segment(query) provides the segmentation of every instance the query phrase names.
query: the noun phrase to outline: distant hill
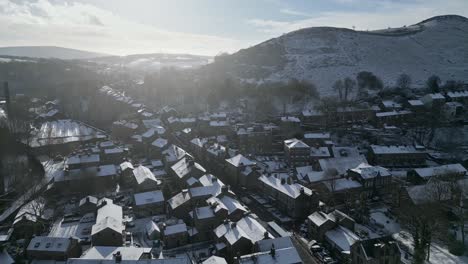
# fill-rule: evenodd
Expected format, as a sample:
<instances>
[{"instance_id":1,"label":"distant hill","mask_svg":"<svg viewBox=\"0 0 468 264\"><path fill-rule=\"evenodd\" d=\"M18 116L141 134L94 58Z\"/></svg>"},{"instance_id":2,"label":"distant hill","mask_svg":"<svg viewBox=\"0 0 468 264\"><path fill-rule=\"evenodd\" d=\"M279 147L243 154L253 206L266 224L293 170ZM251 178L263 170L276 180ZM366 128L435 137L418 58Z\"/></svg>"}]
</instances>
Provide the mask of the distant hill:
<instances>
[{"instance_id":1,"label":"distant hill","mask_svg":"<svg viewBox=\"0 0 468 264\"><path fill-rule=\"evenodd\" d=\"M138 54L123 56L110 56L94 58L88 60L98 63L107 64L111 66L116 66L120 67L122 66L134 69L149 71L157 70L163 67L170 67L186 69L196 68L209 63L213 61L213 57L208 56L184 54L151 53L153 54Z\"/></svg>"},{"instance_id":2,"label":"distant hill","mask_svg":"<svg viewBox=\"0 0 468 264\"><path fill-rule=\"evenodd\" d=\"M105 56L110 56L107 54L105 54L67 48L51 46L19 46L15 47L0 47L0 55L9 56L25 57L38 58L52 58L68 60L69 59L86 59Z\"/></svg>"},{"instance_id":3,"label":"distant hill","mask_svg":"<svg viewBox=\"0 0 468 264\"><path fill-rule=\"evenodd\" d=\"M400 74L405 73L411 75L414 86L423 86L428 77L433 74L437 75L444 81L453 79L457 80L468 81L468 27L468 19L462 16L448 15L430 18L414 25L397 28L372 31L356 31L348 29L328 27L315 27L298 30L264 42L230 55L217 58L213 64L208 66L214 69L228 73L247 82L257 83L265 81L286 81L292 78L311 81L317 85L322 95L333 94L332 84L338 79L349 77L355 77L359 71L371 71L381 78L386 85L393 85Z\"/></svg>"}]
</instances>

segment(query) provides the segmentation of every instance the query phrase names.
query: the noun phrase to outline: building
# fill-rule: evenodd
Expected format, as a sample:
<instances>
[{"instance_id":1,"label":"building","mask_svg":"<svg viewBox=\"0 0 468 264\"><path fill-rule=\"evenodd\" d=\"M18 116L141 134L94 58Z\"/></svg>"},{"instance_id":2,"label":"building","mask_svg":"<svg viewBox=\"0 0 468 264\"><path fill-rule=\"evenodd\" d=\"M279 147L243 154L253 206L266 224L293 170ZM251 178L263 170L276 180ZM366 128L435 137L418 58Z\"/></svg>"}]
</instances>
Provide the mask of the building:
<instances>
[{"instance_id":1,"label":"building","mask_svg":"<svg viewBox=\"0 0 468 264\"><path fill-rule=\"evenodd\" d=\"M325 234L329 231L340 225L345 227L351 230L354 230L355 221L350 217L344 213L338 210L333 210L329 212L319 210L309 215L307 220L309 237L318 241L323 241L325 238Z\"/></svg>"},{"instance_id":2,"label":"building","mask_svg":"<svg viewBox=\"0 0 468 264\"><path fill-rule=\"evenodd\" d=\"M380 238L371 239L356 241L351 247L351 263L368 264L378 264L382 263L389 264L401 264L401 251L397 242L393 238L389 237L382 237Z\"/></svg>"},{"instance_id":3,"label":"building","mask_svg":"<svg viewBox=\"0 0 468 264\"><path fill-rule=\"evenodd\" d=\"M146 191L159 189L161 185L161 181L157 180L152 172L148 167L142 165L138 165L132 172L133 172L133 186L135 190L140 191Z\"/></svg>"},{"instance_id":4,"label":"building","mask_svg":"<svg viewBox=\"0 0 468 264\"><path fill-rule=\"evenodd\" d=\"M52 237L42 236L37 236L32 238L26 250L28 258L32 260L49 260L64 261L70 258L75 258L81 256L81 247L79 244L77 239L71 238Z\"/></svg>"},{"instance_id":5,"label":"building","mask_svg":"<svg viewBox=\"0 0 468 264\"><path fill-rule=\"evenodd\" d=\"M223 219L220 214L216 214L215 209L216 211L216 206L204 206L202 207L198 207L191 211L190 214L194 226L198 232L198 236L201 241L209 240L213 239L213 231L218 225L222 223Z\"/></svg>"},{"instance_id":6,"label":"building","mask_svg":"<svg viewBox=\"0 0 468 264\"><path fill-rule=\"evenodd\" d=\"M205 202L212 207L216 216L222 219L228 219L232 221L236 221L242 218L248 210L237 200L235 196L232 192L228 190L227 186L222 187L222 193L215 197L210 198Z\"/></svg>"},{"instance_id":7,"label":"building","mask_svg":"<svg viewBox=\"0 0 468 264\"><path fill-rule=\"evenodd\" d=\"M87 196L80 200L79 205L79 213L83 215L87 213L92 213L96 212L98 200L96 197L92 196Z\"/></svg>"},{"instance_id":8,"label":"building","mask_svg":"<svg viewBox=\"0 0 468 264\"><path fill-rule=\"evenodd\" d=\"M430 93L432 94L427 94L424 96L420 98L420 99L426 107L427 108L438 108L442 106L446 101L446 100L445 96L440 93Z\"/></svg>"},{"instance_id":9,"label":"building","mask_svg":"<svg viewBox=\"0 0 468 264\"><path fill-rule=\"evenodd\" d=\"M310 160L310 146L305 143L302 141L295 138L291 139L289 139L284 141L284 150L286 158L287 161L290 166L304 166L309 164Z\"/></svg>"},{"instance_id":10,"label":"building","mask_svg":"<svg viewBox=\"0 0 468 264\"><path fill-rule=\"evenodd\" d=\"M370 145L369 160L371 164L384 166L385 167L404 167L421 166L425 165L427 153L423 150L412 146L404 145L396 146Z\"/></svg>"},{"instance_id":11,"label":"building","mask_svg":"<svg viewBox=\"0 0 468 264\"><path fill-rule=\"evenodd\" d=\"M420 184L425 183L432 178L444 179L447 180L463 178L467 173L467 169L458 163L456 164L450 164L433 167L423 168L418 168L408 171L407 176L407 180L415 184Z\"/></svg>"},{"instance_id":12,"label":"building","mask_svg":"<svg viewBox=\"0 0 468 264\"><path fill-rule=\"evenodd\" d=\"M114 264L118 258L123 261L140 260L149 260L152 258L151 253L151 248L141 247L124 247L102 246L93 246L86 251L80 258L87 261L94 260L99 260L103 262L95 262L98 263L108 263L104 260L111 260Z\"/></svg>"},{"instance_id":13,"label":"building","mask_svg":"<svg viewBox=\"0 0 468 264\"><path fill-rule=\"evenodd\" d=\"M187 179L192 178L198 179L199 178L205 174L206 172L205 168L198 163L194 161L192 157L187 156L183 158L176 163L172 166L170 171L172 175L178 179L180 184L184 187L186 187L185 184Z\"/></svg>"},{"instance_id":14,"label":"building","mask_svg":"<svg viewBox=\"0 0 468 264\"><path fill-rule=\"evenodd\" d=\"M159 191L154 191L139 193L134 194L134 198L135 204L134 211L136 215L140 217L147 216L151 216L157 214L161 214L165 212L165 200L162 191L158 190Z\"/></svg>"},{"instance_id":15,"label":"building","mask_svg":"<svg viewBox=\"0 0 468 264\"><path fill-rule=\"evenodd\" d=\"M96 218L96 223L92 227L91 234L92 242L93 246L122 246L124 237L123 212L122 207L117 205L113 204L112 200L106 198L102 198L98 203L98 208Z\"/></svg>"},{"instance_id":16,"label":"building","mask_svg":"<svg viewBox=\"0 0 468 264\"><path fill-rule=\"evenodd\" d=\"M304 137L303 139L304 143L305 143L310 146L324 146L326 145L325 142L331 140L331 138L330 133L326 132L307 132L309 133L304 133Z\"/></svg>"},{"instance_id":17,"label":"building","mask_svg":"<svg viewBox=\"0 0 468 264\"><path fill-rule=\"evenodd\" d=\"M284 212L289 216L293 218L305 218L310 214L311 210L315 210L318 205L318 195L308 188L293 182L292 177L289 177L285 179L273 176L268 177L264 175L259 178L260 190L262 190L263 194L268 195L274 199L274 203L276 207Z\"/></svg>"},{"instance_id":18,"label":"building","mask_svg":"<svg viewBox=\"0 0 468 264\"><path fill-rule=\"evenodd\" d=\"M256 219L249 215L247 215L235 222L226 221L214 229L214 233L218 243L218 248L221 254L229 260L233 260L238 254L243 255L252 253L255 243L261 240L271 238L272 236Z\"/></svg>"},{"instance_id":19,"label":"building","mask_svg":"<svg viewBox=\"0 0 468 264\"><path fill-rule=\"evenodd\" d=\"M373 166L366 163L362 163L355 168L348 170L348 175L358 181L362 185L363 189L363 195L370 198L374 196L379 195L387 194L391 192L392 180L392 176L388 169L378 166Z\"/></svg>"},{"instance_id":20,"label":"building","mask_svg":"<svg viewBox=\"0 0 468 264\"><path fill-rule=\"evenodd\" d=\"M164 225L162 230L164 246L168 249L183 246L187 244L188 242L188 231L187 227L185 223L181 222L181 223L166 226Z\"/></svg>"},{"instance_id":21,"label":"building","mask_svg":"<svg viewBox=\"0 0 468 264\"><path fill-rule=\"evenodd\" d=\"M240 179L245 177L241 175L243 171L244 171L246 167L255 166L256 162L252 161L241 154L239 154L231 158L225 160L226 164L226 171L227 183L232 184L230 185L236 186L244 184L244 185L247 184Z\"/></svg>"}]
</instances>

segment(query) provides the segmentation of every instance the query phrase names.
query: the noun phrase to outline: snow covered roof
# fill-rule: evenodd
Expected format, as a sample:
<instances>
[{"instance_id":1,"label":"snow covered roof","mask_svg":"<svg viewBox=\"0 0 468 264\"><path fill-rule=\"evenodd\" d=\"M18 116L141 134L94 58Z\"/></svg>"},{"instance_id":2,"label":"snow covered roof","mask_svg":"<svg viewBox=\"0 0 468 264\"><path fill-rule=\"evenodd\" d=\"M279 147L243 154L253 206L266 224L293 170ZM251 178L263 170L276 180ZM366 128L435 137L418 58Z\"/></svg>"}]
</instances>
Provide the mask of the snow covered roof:
<instances>
[{"instance_id":1,"label":"snow covered roof","mask_svg":"<svg viewBox=\"0 0 468 264\"><path fill-rule=\"evenodd\" d=\"M301 167L296 167L297 177L299 181L307 183L312 183L321 181L326 179L326 175L325 171L314 171L311 166L305 166Z\"/></svg>"},{"instance_id":2,"label":"snow covered roof","mask_svg":"<svg viewBox=\"0 0 468 264\"><path fill-rule=\"evenodd\" d=\"M180 160L175 164L171 166L171 170L181 179L193 172L197 171L203 174L207 171L201 166L201 165L196 162L194 162L192 158L187 158L187 157Z\"/></svg>"},{"instance_id":3,"label":"snow covered roof","mask_svg":"<svg viewBox=\"0 0 468 264\"><path fill-rule=\"evenodd\" d=\"M227 264L226 260L224 258L216 256L212 256L210 257L201 263L202 264Z\"/></svg>"},{"instance_id":4,"label":"snow covered roof","mask_svg":"<svg viewBox=\"0 0 468 264\"><path fill-rule=\"evenodd\" d=\"M154 128L160 126L161 122L161 120L159 119L145 119L141 121L146 128L150 129L148 128Z\"/></svg>"},{"instance_id":5,"label":"snow covered roof","mask_svg":"<svg viewBox=\"0 0 468 264\"><path fill-rule=\"evenodd\" d=\"M330 133L326 132L321 132L323 133L305 133L304 135L304 139L330 139Z\"/></svg>"},{"instance_id":6,"label":"snow covered roof","mask_svg":"<svg viewBox=\"0 0 468 264\"><path fill-rule=\"evenodd\" d=\"M133 170L134 168L133 164L127 161L124 162L120 164L120 170L122 171L126 171L124 170L129 169Z\"/></svg>"},{"instance_id":7,"label":"snow covered roof","mask_svg":"<svg viewBox=\"0 0 468 264\"><path fill-rule=\"evenodd\" d=\"M96 163L100 161L100 157L99 154L79 154L68 157L64 164L68 165L85 164L88 163Z\"/></svg>"},{"instance_id":8,"label":"snow covered roof","mask_svg":"<svg viewBox=\"0 0 468 264\"><path fill-rule=\"evenodd\" d=\"M228 125L227 121L210 121L209 124L212 127L224 127Z\"/></svg>"},{"instance_id":9,"label":"snow covered roof","mask_svg":"<svg viewBox=\"0 0 468 264\"><path fill-rule=\"evenodd\" d=\"M145 229L146 233L150 238L154 232L160 233L160 229L158 225L153 221L151 220L145 225Z\"/></svg>"},{"instance_id":10,"label":"snow covered roof","mask_svg":"<svg viewBox=\"0 0 468 264\"><path fill-rule=\"evenodd\" d=\"M354 168L360 164L363 163L367 163L367 161L365 157L361 155L357 155L359 156L339 157L324 159L319 159L319 164L322 171L335 170L338 172L338 175L342 175L346 173L348 169Z\"/></svg>"},{"instance_id":11,"label":"snow covered roof","mask_svg":"<svg viewBox=\"0 0 468 264\"><path fill-rule=\"evenodd\" d=\"M205 147L204 146L208 141L208 139L206 138L193 138L190 142L195 145L201 148Z\"/></svg>"},{"instance_id":12,"label":"snow covered roof","mask_svg":"<svg viewBox=\"0 0 468 264\"><path fill-rule=\"evenodd\" d=\"M447 95L449 98L464 98L468 97L468 91L455 91L453 92L448 92Z\"/></svg>"},{"instance_id":13,"label":"snow covered roof","mask_svg":"<svg viewBox=\"0 0 468 264\"><path fill-rule=\"evenodd\" d=\"M141 184L148 180L151 181L158 182L154 175L149 168L146 167L142 165L141 165L137 167L133 170L133 172L134 176L138 184Z\"/></svg>"},{"instance_id":14,"label":"snow covered roof","mask_svg":"<svg viewBox=\"0 0 468 264\"><path fill-rule=\"evenodd\" d=\"M154 168L163 167L164 165L161 160L151 160L151 164Z\"/></svg>"},{"instance_id":15,"label":"snow covered roof","mask_svg":"<svg viewBox=\"0 0 468 264\"><path fill-rule=\"evenodd\" d=\"M290 116L283 116L285 117L281 117L281 121L283 122L287 122L300 123L300 119L296 117Z\"/></svg>"},{"instance_id":16,"label":"snow covered roof","mask_svg":"<svg viewBox=\"0 0 468 264\"><path fill-rule=\"evenodd\" d=\"M335 179L333 180L324 182L325 185L329 191L340 191L358 188L362 187L362 185L358 182L351 179L341 178L337 179Z\"/></svg>"},{"instance_id":17,"label":"snow covered roof","mask_svg":"<svg viewBox=\"0 0 468 264\"><path fill-rule=\"evenodd\" d=\"M87 196L83 198L82 198L79 203L79 206L81 206L87 203L92 203L96 205L97 205L98 201L98 199L96 197L92 196Z\"/></svg>"},{"instance_id":18,"label":"snow covered roof","mask_svg":"<svg viewBox=\"0 0 468 264\"><path fill-rule=\"evenodd\" d=\"M195 208L195 210L189 212L192 218L195 211L196 218L199 219L203 219L215 217L215 214L213 208L210 206L206 206L202 207Z\"/></svg>"},{"instance_id":19,"label":"snow covered roof","mask_svg":"<svg viewBox=\"0 0 468 264\"><path fill-rule=\"evenodd\" d=\"M282 180L273 176L268 177L264 175L263 175L259 177L259 180L264 183L282 193L295 199L296 198L300 196L302 192L307 195L312 195L312 190L297 183L288 184L287 181Z\"/></svg>"},{"instance_id":20,"label":"snow covered roof","mask_svg":"<svg viewBox=\"0 0 468 264\"><path fill-rule=\"evenodd\" d=\"M378 175L382 176L383 177L389 176L391 175L389 171L385 168L378 166L373 166L366 163L361 163L355 168L354 168L350 170L358 174L364 179L369 179L374 178Z\"/></svg>"},{"instance_id":21,"label":"snow covered roof","mask_svg":"<svg viewBox=\"0 0 468 264\"><path fill-rule=\"evenodd\" d=\"M40 128L36 131L32 133L32 138L30 143L31 147L39 147L48 145L61 144L72 142L81 141L85 141L97 138L105 138L105 135L100 131L84 124L80 122L67 119L65 120L59 120L47 122L42 123Z\"/></svg>"},{"instance_id":22,"label":"snow covered roof","mask_svg":"<svg viewBox=\"0 0 468 264\"><path fill-rule=\"evenodd\" d=\"M444 95L443 95L440 93L429 93L431 94L427 94L426 93L425 98L426 96L432 98L433 100L440 99L438 100L442 99L445 99Z\"/></svg>"},{"instance_id":23,"label":"snow covered roof","mask_svg":"<svg viewBox=\"0 0 468 264\"><path fill-rule=\"evenodd\" d=\"M105 200L105 205L101 206L97 211L96 221L97 223L108 217L114 218L116 220L121 223L122 223L123 215L123 211L121 206L112 203L112 200L108 199L103 200L101 199L98 204L102 204Z\"/></svg>"},{"instance_id":24,"label":"snow covered roof","mask_svg":"<svg viewBox=\"0 0 468 264\"><path fill-rule=\"evenodd\" d=\"M382 104L385 108L401 108L402 106L401 104L396 102L392 100L384 100L383 99Z\"/></svg>"},{"instance_id":25,"label":"snow covered roof","mask_svg":"<svg viewBox=\"0 0 468 264\"><path fill-rule=\"evenodd\" d=\"M391 110L393 111L383 112L379 112L375 114L377 118L378 117L383 117L394 116L405 115L412 114L412 112L408 110Z\"/></svg>"},{"instance_id":26,"label":"snow covered roof","mask_svg":"<svg viewBox=\"0 0 468 264\"><path fill-rule=\"evenodd\" d=\"M104 149L104 152L106 155L111 154L116 154L123 153L125 150L123 148L117 147L115 148L110 148Z\"/></svg>"},{"instance_id":27,"label":"snow covered roof","mask_svg":"<svg viewBox=\"0 0 468 264\"><path fill-rule=\"evenodd\" d=\"M135 247L124 247L102 246L97 246L89 248L83 255L79 258L89 260L89 259L102 260L111 260L115 261L114 255L119 251L122 257L122 260L139 260L143 254L150 254L152 248L139 247L141 248Z\"/></svg>"},{"instance_id":28,"label":"snow covered roof","mask_svg":"<svg viewBox=\"0 0 468 264\"><path fill-rule=\"evenodd\" d=\"M181 190L183 191L179 193L174 196L167 201L169 206L173 209L174 209L187 202L190 201L191 198L189 193L188 190Z\"/></svg>"},{"instance_id":29,"label":"snow covered roof","mask_svg":"<svg viewBox=\"0 0 468 264\"><path fill-rule=\"evenodd\" d=\"M268 234L269 237L273 237L258 221L251 216L247 215L249 216L245 216L236 222L226 222L217 227L214 231L216 236L219 238L224 237L230 245L234 245L239 239L244 238L254 243L261 240L265 238L265 234Z\"/></svg>"},{"instance_id":30,"label":"snow covered roof","mask_svg":"<svg viewBox=\"0 0 468 264\"><path fill-rule=\"evenodd\" d=\"M153 191L141 193L138 193L134 194L134 198L136 206L150 204L155 203L159 203L164 202L164 199L162 191L161 191L157 190L159 191Z\"/></svg>"},{"instance_id":31,"label":"snow covered roof","mask_svg":"<svg viewBox=\"0 0 468 264\"><path fill-rule=\"evenodd\" d=\"M60 252L64 253L67 252L71 243L71 238L59 237L37 236L32 238L27 248L27 251L41 251L56 252Z\"/></svg>"},{"instance_id":32,"label":"snow covered roof","mask_svg":"<svg viewBox=\"0 0 468 264\"><path fill-rule=\"evenodd\" d=\"M436 176L451 174L466 174L467 170L461 164L457 163L458 164L450 164L438 166L437 167L419 168L414 169L418 176L425 178Z\"/></svg>"},{"instance_id":33,"label":"snow covered roof","mask_svg":"<svg viewBox=\"0 0 468 264\"><path fill-rule=\"evenodd\" d=\"M341 219L347 219L354 222L354 220L344 213L336 209L328 213L321 211L316 211L310 215L308 216L309 222L310 221L315 225L319 227L321 226L328 221L331 221L335 223L339 223Z\"/></svg>"},{"instance_id":34,"label":"snow covered roof","mask_svg":"<svg viewBox=\"0 0 468 264\"><path fill-rule=\"evenodd\" d=\"M188 232L187 227L185 223L180 223L178 224L167 226L166 227L164 230L164 235L166 236L181 233Z\"/></svg>"},{"instance_id":35,"label":"snow covered roof","mask_svg":"<svg viewBox=\"0 0 468 264\"><path fill-rule=\"evenodd\" d=\"M412 106L423 106L424 104L421 100L417 99L415 100L408 100L408 104Z\"/></svg>"},{"instance_id":36,"label":"snow covered roof","mask_svg":"<svg viewBox=\"0 0 468 264\"><path fill-rule=\"evenodd\" d=\"M235 167L246 166L255 165L256 163L248 159L244 156L241 154L239 154L231 158L225 160L229 163L235 166Z\"/></svg>"},{"instance_id":37,"label":"snow covered roof","mask_svg":"<svg viewBox=\"0 0 468 264\"><path fill-rule=\"evenodd\" d=\"M236 199L230 195L225 195L221 194L220 196L214 197L208 199L207 202L209 204L215 205L215 212L219 211L219 210L223 209L227 210L229 215L230 215L238 210L245 212L247 212L247 209Z\"/></svg>"},{"instance_id":38,"label":"snow covered roof","mask_svg":"<svg viewBox=\"0 0 468 264\"><path fill-rule=\"evenodd\" d=\"M325 233L325 236L328 241L334 245L342 252L346 254L350 254L350 247L357 241L359 241L359 238L355 233L348 229L342 226L338 226L337 228L330 230Z\"/></svg>"},{"instance_id":39,"label":"snow covered roof","mask_svg":"<svg viewBox=\"0 0 468 264\"><path fill-rule=\"evenodd\" d=\"M156 139L156 140L152 142L152 146L158 147L159 148L163 148L168 144L168 140L167 140L163 138L160 138Z\"/></svg>"},{"instance_id":40,"label":"snow covered roof","mask_svg":"<svg viewBox=\"0 0 468 264\"><path fill-rule=\"evenodd\" d=\"M328 148L326 147L322 147L314 148L316 147L311 147L310 150L310 156L313 157L320 158L320 157L324 158L326 157L330 157L331 155Z\"/></svg>"},{"instance_id":41,"label":"snow covered roof","mask_svg":"<svg viewBox=\"0 0 468 264\"><path fill-rule=\"evenodd\" d=\"M266 251L270 251L270 250L273 244L275 249L280 249L285 248L294 247L293 243L292 242L291 237L287 236L288 237L281 237L261 240L256 243L260 252Z\"/></svg>"},{"instance_id":42,"label":"snow covered roof","mask_svg":"<svg viewBox=\"0 0 468 264\"><path fill-rule=\"evenodd\" d=\"M163 155L167 163L168 162L175 162L181 159L187 155L190 156L185 150L175 145L170 145L167 149L162 152Z\"/></svg>"},{"instance_id":43,"label":"snow covered roof","mask_svg":"<svg viewBox=\"0 0 468 264\"><path fill-rule=\"evenodd\" d=\"M413 154L418 153L416 154L423 153L423 152L418 150L412 146L398 145L399 146L394 145L390 146L380 145L370 145L371 149L374 154L382 155L403 154Z\"/></svg>"},{"instance_id":44,"label":"snow covered roof","mask_svg":"<svg viewBox=\"0 0 468 264\"><path fill-rule=\"evenodd\" d=\"M93 235L98 233L108 228L113 230L118 233L122 233L123 232L125 228L122 222L117 220L112 217L106 217L97 222L92 227L91 234Z\"/></svg>"},{"instance_id":45,"label":"snow covered roof","mask_svg":"<svg viewBox=\"0 0 468 264\"><path fill-rule=\"evenodd\" d=\"M204 175L197 180L204 186L206 186L217 185L224 186L224 183L219 179L213 175L211 174L206 174Z\"/></svg>"},{"instance_id":46,"label":"snow covered roof","mask_svg":"<svg viewBox=\"0 0 468 264\"><path fill-rule=\"evenodd\" d=\"M311 147L299 139L293 138L294 139L290 139L284 140L284 143L287 147L291 149L300 148L309 148Z\"/></svg>"},{"instance_id":47,"label":"snow covered roof","mask_svg":"<svg viewBox=\"0 0 468 264\"><path fill-rule=\"evenodd\" d=\"M288 247L290 248L275 249L275 254L276 255L272 256L270 250L265 251L242 256L238 264L294 264L303 263L301 258L295 247Z\"/></svg>"}]
</instances>

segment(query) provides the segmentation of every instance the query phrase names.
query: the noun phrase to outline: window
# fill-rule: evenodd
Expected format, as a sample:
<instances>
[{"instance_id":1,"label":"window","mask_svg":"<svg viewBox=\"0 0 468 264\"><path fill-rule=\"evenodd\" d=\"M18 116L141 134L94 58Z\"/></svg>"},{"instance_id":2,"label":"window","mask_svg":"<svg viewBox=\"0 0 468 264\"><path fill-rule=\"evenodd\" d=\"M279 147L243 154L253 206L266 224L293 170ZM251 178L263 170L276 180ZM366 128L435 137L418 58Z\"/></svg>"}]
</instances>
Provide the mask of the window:
<instances>
[{"instance_id":1,"label":"window","mask_svg":"<svg viewBox=\"0 0 468 264\"><path fill-rule=\"evenodd\" d=\"M46 248L50 248L51 244L50 242L46 244Z\"/></svg>"},{"instance_id":2,"label":"window","mask_svg":"<svg viewBox=\"0 0 468 264\"><path fill-rule=\"evenodd\" d=\"M36 242L38 243L35 243L34 248L38 248L40 246L40 242Z\"/></svg>"}]
</instances>

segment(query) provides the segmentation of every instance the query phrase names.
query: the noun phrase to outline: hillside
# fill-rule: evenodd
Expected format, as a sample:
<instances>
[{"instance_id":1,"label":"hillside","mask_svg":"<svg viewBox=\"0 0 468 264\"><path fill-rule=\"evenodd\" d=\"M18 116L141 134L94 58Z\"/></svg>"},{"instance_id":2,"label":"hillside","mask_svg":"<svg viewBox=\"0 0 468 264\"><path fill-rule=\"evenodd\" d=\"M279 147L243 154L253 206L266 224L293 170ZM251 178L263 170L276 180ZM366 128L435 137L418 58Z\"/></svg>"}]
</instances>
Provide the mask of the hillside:
<instances>
[{"instance_id":1,"label":"hillside","mask_svg":"<svg viewBox=\"0 0 468 264\"><path fill-rule=\"evenodd\" d=\"M252 82L265 81L283 81L293 78L310 80L318 86L322 96L333 92L331 87L335 80L349 76L354 77L360 71L372 71L383 80L386 85L392 85L401 73L406 73L412 76L414 86L422 86L430 75L437 74L443 81L451 79L468 81L468 23L468 19L464 17L451 15L432 18L411 26L394 29L390 29L365 32L346 29L326 27L317 27L298 30L267 41L255 46L225 57L217 61L214 66L246 81Z\"/></svg>"},{"instance_id":2,"label":"hillside","mask_svg":"<svg viewBox=\"0 0 468 264\"><path fill-rule=\"evenodd\" d=\"M104 54L86 51L66 48L61 47L47 46L19 46L15 47L0 47L0 55L9 56L25 57L38 58L45 58L70 59L85 59L98 57L105 56L109 56L106 54Z\"/></svg>"},{"instance_id":3,"label":"hillside","mask_svg":"<svg viewBox=\"0 0 468 264\"><path fill-rule=\"evenodd\" d=\"M148 71L152 71L160 69L162 67L172 67L185 69L190 68L195 68L200 66L205 65L212 61L212 57L208 56L204 56L185 54L175 54L155 53L153 54L138 54L123 56L111 56L95 58L90 60L91 61L104 64L119 66L123 66L134 69Z\"/></svg>"}]
</instances>

